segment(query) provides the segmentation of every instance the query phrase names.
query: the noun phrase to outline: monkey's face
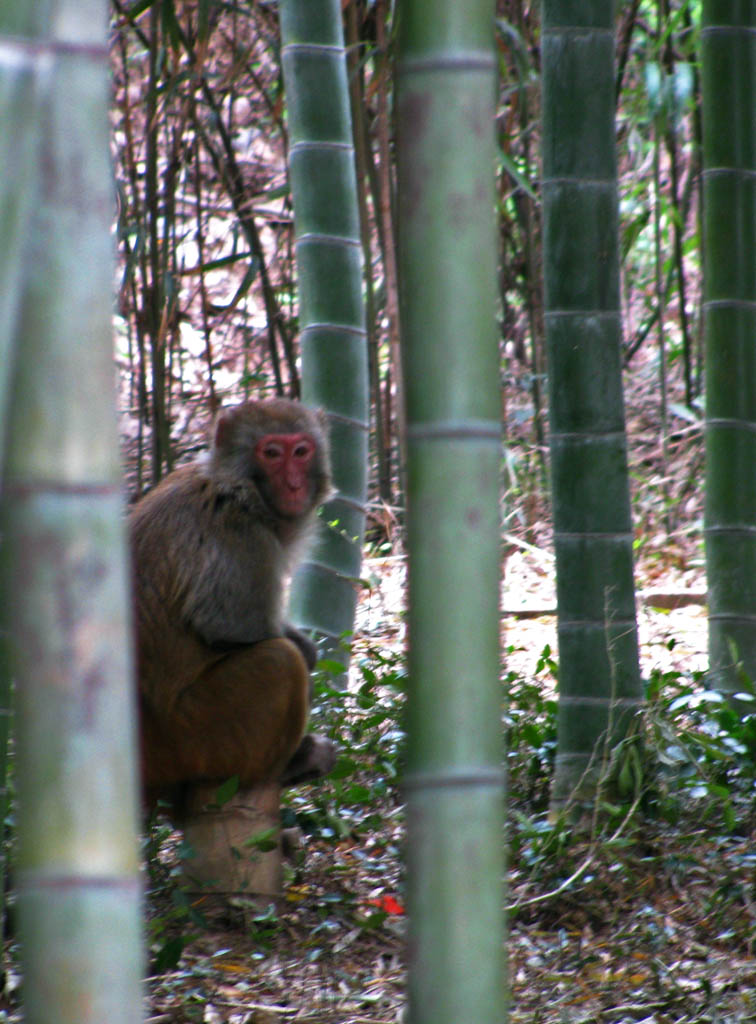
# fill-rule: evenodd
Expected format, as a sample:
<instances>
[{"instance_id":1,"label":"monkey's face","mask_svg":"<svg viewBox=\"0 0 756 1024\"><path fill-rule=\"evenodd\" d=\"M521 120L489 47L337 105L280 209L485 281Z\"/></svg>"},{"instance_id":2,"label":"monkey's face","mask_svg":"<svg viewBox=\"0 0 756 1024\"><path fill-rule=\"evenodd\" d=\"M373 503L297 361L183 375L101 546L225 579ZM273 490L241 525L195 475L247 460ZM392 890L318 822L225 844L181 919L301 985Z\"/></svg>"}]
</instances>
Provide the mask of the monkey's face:
<instances>
[{"instance_id":1,"label":"monkey's face","mask_svg":"<svg viewBox=\"0 0 756 1024\"><path fill-rule=\"evenodd\" d=\"M252 481L261 499L276 519L291 521L306 519L318 504L326 497L330 489L330 472L328 446L324 416L290 400L273 399L259 402L249 402L221 413L216 421L211 456L212 475L219 481L237 482Z\"/></svg>"},{"instance_id":2,"label":"monkey's face","mask_svg":"<svg viewBox=\"0 0 756 1024\"><path fill-rule=\"evenodd\" d=\"M317 445L312 436L305 432L292 433L273 433L264 435L255 445L253 451L262 493L268 502L278 514L286 518L297 518L307 514L313 508L315 485L315 469L317 461Z\"/></svg>"}]
</instances>

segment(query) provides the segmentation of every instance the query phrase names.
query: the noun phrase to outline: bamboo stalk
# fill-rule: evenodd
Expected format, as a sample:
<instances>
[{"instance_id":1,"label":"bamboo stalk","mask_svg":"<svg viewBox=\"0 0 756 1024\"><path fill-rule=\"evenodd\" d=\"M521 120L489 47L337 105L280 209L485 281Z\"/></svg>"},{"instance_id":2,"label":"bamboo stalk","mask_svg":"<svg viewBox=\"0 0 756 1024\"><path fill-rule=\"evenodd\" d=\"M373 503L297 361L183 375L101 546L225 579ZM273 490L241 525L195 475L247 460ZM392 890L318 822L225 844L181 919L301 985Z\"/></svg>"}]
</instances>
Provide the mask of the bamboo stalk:
<instances>
[{"instance_id":1,"label":"bamboo stalk","mask_svg":"<svg viewBox=\"0 0 756 1024\"><path fill-rule=\"evenodd\" d=\"M709 597L709 649L711 686L730 691L742 689L745 677L756 680L756 495L752 470L756 457L756 393L753 386L754 344L756 333L756 102L753 86L756 75L756 7L753 3L729 4L716 0L704 0L702 22L703 153L705 277L704 284L706 408L706 492L704 526Z\"/></svg>"},{"instance_id":2,"label":"bamboo stalk","mask_svg":"<svg viewBox=\"0 0 756 1024\"><path fill-rule=\"evenodd\" d=\"M559 811L573 798L591 807L616 743L625 736L642 699L634 596L632 536L621 369L617 182L614 117L614 5L601 0L566 5L559 0L544 0L542 7L544 272L546 333L549 370L552 488L558 599L559 683L558 745L551 807Z\"/></svg>"},{"instance_id":3,"label":"bamboo stalk","mask_svg":"<svg viewBox=\"0 0 756 1024\"><path fill-rule=\"evenodd\" d=\"M51 20L48 3L29 4L33 17L22 27L5 25L4 47L25 61L31 54L41 90L28 122L38 176L31 175L35 207L25 221L26 246L22 272L2 498L3 552L3 616L17 689L18 848L16 878L26 1024L134 1024L141 1019L141 930L136 831L135 715L128 614L128 576L114 397L112 351L112 256L109 236L114 210L109 160L107 10L99 0L63 0ZM8 36L13 29L34 34Z\"/></svg>"},{"instance_id":4,"label":"bamboo stalk","mask_svg":"<svg viewBox=\"0 0 756 1024\"><path fill-rule=\"evenodd\" d=\"M321 635L326 650L336 648L342 635L353 630L365 521L369 393L361 243L349 99L340 0L282 0L280 7L283 67L289 115L289 171L294 206L302 369L302 399L309 404L323 407L329 415L335 495L324 506L313 550L292 581L291 614L296 623Z\"/></svg>"},{"instance_id":5,"label":"bamboo stalk","mask_svg":"<svg viewBox=\"0 0 756 1024\"><path fill-rule=\"evenodd\" d=\"M494 214L494 105L496 70L493 47L493 4L485 0L406 0L401 9L396 87L400 309L408 430L409 659L408 756L405 782L408 824L409 1008L412 1024L500 1024L505 1018L503 943L503 795L499 618L500 553L499 470L501 451L500 400L496 319L496 226Z\"/></svg>"}]
</instances>

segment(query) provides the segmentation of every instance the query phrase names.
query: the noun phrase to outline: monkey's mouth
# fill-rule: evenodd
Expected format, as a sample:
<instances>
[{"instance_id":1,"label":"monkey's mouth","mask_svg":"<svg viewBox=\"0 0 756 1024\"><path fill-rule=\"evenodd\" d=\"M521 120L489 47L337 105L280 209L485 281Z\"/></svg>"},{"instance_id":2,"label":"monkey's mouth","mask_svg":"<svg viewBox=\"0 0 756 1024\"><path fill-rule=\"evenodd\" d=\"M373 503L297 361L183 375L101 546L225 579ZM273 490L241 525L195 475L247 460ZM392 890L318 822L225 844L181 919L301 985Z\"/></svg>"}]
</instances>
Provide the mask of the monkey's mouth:
<instances>
[{"instance_id":1,"label":"monkey's mouth","mask_svg":"<svg viewBox=\"0 0 756 1024\"><path fill-rule=\"evenodd\" d=\"M309 506L309 495L306 488L298 488L279 494L278 507L280 513L286 516L299 517L306 511Z\"/></svg>"}]
</instances>

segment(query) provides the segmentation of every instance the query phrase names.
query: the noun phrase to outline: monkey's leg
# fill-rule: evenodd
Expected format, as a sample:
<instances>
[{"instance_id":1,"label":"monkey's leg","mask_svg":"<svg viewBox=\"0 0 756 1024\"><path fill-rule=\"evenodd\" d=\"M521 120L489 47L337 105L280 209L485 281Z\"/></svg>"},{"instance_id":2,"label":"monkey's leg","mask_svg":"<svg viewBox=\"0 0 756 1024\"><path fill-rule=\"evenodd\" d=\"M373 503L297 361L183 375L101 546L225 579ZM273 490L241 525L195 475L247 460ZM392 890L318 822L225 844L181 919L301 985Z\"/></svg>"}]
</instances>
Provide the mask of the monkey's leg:
<instances>
[{"instance_id":1,"label":"monkey's leg","mask_svg":"<svg viewBox=\"0 0 756 1024\"><path fill-rule=\"evenodd\" d=\"M205 669L197 679L180 694L170 713L157 714L147 705L143 706L142 721L144 785L149 790L178 783L224 779L238 774L242 788L261 781L279 778L299 746L306 724L309 708L309 677L304 658L295 644L281 637L232 651Z\"/></svg>"}]
</instances>

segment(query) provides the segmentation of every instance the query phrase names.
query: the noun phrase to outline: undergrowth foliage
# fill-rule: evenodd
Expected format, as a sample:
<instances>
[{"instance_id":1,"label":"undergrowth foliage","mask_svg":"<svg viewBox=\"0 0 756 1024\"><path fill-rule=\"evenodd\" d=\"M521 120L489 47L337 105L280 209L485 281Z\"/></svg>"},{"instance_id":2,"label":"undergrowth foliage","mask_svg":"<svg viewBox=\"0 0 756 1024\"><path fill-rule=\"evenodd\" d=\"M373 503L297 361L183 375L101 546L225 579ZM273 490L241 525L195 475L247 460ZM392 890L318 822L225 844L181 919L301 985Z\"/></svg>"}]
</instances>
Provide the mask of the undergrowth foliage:
<instances>
[{"instance_id":1,"label":"undergrowth foliage","mask_svg":"<svg viewBox=\"0 0 756 1024\"><path fill-rule=\"evenodd\" d=\"M284 825L296 824L307 834L320 839L338 839L380 830L387 814L393 814L398 797L397 783L402 769L405 735L403 723L407 684L403 659L398 655L386 655L372 648L360 660L357 667L358 679L356 686L344 689L335 682L343 673L343 666L336 662L321 662L315 676L313 708L310 727L313 731L326 733L340 745L340 754L336 766L325 780L307 790L291 789L285 796Z\"/></svg>"},{"instance_id":2,"label":"undergrowth foliage","mask_svg":"<svg viewBox=\"0 0 756 1024\"><path fill-rule=\"evenodd\" d=\"M502 680L502 725L506 736L509 953L514 1024L563 1020L545 997L569 1002L571 987L589 985L597 1006L660 1005L670 1010L653 1019L699 1024L753 1018L719 1013L724 997L740 1012L750 1007L750 952L756 939L756 920L752 912L754 854L750 837L756 824L756 701L747 680L734 702L707 688L700 672L653 671L647 681L647 699L630 736L607 760L595 813L579 821L567 813L549 816L549 800L556 744L558 662L548 645L533 660L532 670L506 671ZM271 1004L321 1024L400 1020L404 1002L403 777L405 701L411 687L403 657L371 649L352 655L349 687L343 689L343 668L335 662L318 665L312 727L337 739L342 753L331 777L284 792L283 827L300 834L300 843L286 858L284 900L249 910L223 930L180 885L181 862L189 853L180 836L158 820L146 838L152 1003L170 1021L238 1019L212 1015L231 989L243 1005L245 983L261 1005Z\"/></svg>"},{"instance_id":3,"label":"undergrowth foliage","mask_svg":"<svg viewBox=\"0 0 756 1024\"><path fill-rule=\"evenodd\" d=\"M569 813L550 818L548 806L555 751L557 702L554 686L559 670L547 645L540 656L532 680L508 676L508 704L505 718L509 775L509 843L513 896L511 910L574 894L594 880L598 865L672 828L682 843L705 836L712 841L748 835L754 826L756 807L756 695L750 681L743 679L743 690L733 698L706 687L703 673L653 672L646 686L646 702L630 737L614 751L599 789L599 802L591 821L577 828ZM545 694L543 684L553 676Z\"/></svg>"},{"instance_id":4,"label":"undergrowth foliage","mask_svg":"<svg viewBox=\"0 0 756 1024\"><path fill-rule=\"evenodd\" d=\"M573 815L549 815L549 796L556 746L558 663L547 645L537 657L532 677L505 673L502 696L508 782L509 907L512 919L553 914L610 871L632 874L637 855L669 833L687 840L721 842L752 829L756 814L756 694L747 680L734 701L707 687L701 673L653 672L647 683L647 700L631 737L612 754L594 815L578 828ZM402 915L401 849L403 822L401 791L405 738L403 723L408 681L403 658L371 649L357 661L348 690L339 685L344 668L336 662L321 662L316 673L312 727L339 742L341 753L331 776L316 784L285 791L281 825L301 832L303 846L287 861L286 884L294 893L308 884L312 856L326 873L314 898L314 909L330 921L337 912L358 931L397 927L396 915ZM155 822L146 837L145 853L150 883L152 968L155 973L176 968L186 947L208 924L177 883L181 861L191 853L165 823ZM246 920L246 926L262 956L276 937L281 918L274 905ZM345 890L336 852L347 847L356 854L371 896L365 901L350 883Z\"/></svg>"},{"instance_id":5,"label":"undergrowth foliage","mask_svg":"<svg viewBox=\"0 0 756 1024\"><path fill-rule=\"evenodd\" d=\"M756 792L756 694L750 681L743 679L743 691L733 696L705 687L703 673L662 673L654 672L647 686L646 730L653 772L646 807L674 825L679 823L686 810L715 829L730 833L750 827L753 822Z\"/></svg>"}]
</instances>

